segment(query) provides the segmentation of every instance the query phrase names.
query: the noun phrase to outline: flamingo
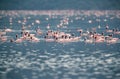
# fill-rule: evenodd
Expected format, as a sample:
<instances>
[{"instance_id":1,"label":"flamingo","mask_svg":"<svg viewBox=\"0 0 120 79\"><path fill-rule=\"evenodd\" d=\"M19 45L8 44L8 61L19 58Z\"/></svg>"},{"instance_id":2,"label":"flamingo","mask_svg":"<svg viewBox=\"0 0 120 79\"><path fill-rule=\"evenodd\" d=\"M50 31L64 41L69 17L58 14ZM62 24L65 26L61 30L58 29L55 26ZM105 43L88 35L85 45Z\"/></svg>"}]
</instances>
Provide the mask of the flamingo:
<instances>
[{"instance_id":1,"label":"flamingo","mask_svg":"<svg viewBox=\"0 0 120 79\"><path fill-rule=\"evenodd\" d=\"M62 43L67 42L74 42L79 41L80 37L74 37L72 38L60 38L55 41Z\"/></svg>"},{"instance_id":2,"label":"flamingo","mask_svg":"<svg viewBox=\"0 0 120 79\"><path fill-rule=\"evenodd\" d=\"M35 37L32 37L31 40L33 42L39 42L41 40Z\"/></svg>"},{"instance_id":3,"label":"flamingo","mask_svg":"<svg viewBox=\"0 0 120 79\"><path fill-rule=\"evenodd\" d=\"M37 34L40 35L42 34L42 31L38 28L36 31Z\"/></svg>"},{"instance_id":4,"label":"flamingo","mask_svg":"<svg viewBox=\"0 0 120 79\"><path fill-rule=\"evenodd\" d=\"M50 25L48 24L49 25L45 28L50 29Z\"/></svg>"},{"instance_id":5,"label":"flamingo","mask_svg":"<svg viewBox=\"0 0 120 79\"><path fill-rule=\"evenodd\" d=\"M91 39L86 39L85 42L88 43L93 43L93 40Z\"/></svg>"},{"instance_id":6,"label":"flamingo","mask_svg":"<svg viewBox=\"0 0 120 79\"><path fill-rule=\"evenodd\" d=\"M0 40L3 42L7 41L7 37L6 36L2 36L1 35Z\"/></svg>"},{"instance_id":7,"label":"flamingo","mask_svg":"<svg viewBox=\"0 0 120 79\"><path fill-rule=\"evenodd\" d=\"M12 32L14 30L10 29L5 29L5 32Z\"/></svg>"},{"instance_id":8,"label":"flamingo","mask_svg":"<svg viewBox=\"0 0 120 79\"><path fill-rule=\"evenodd\" d=\"M118 32L114 32L114 34L120 34L120 31L116 31Z\"/></svg>"},{"instance_id":9,"label":"flamingo","mask_svg":"<svg viewBox=\"0 0 120 79\"><path fill-rule=\"evenodd\" d=\"M118 43L116 42L120 39L118 38L111 38L113 39L109 39L105 42L110 43Z\"/></svg>"},{"instance_id":10,"label":"flamingo","mask_svg":"<svg viewBox=\"0 0 120 79\"><path fill-rule=\"evenodd\" d=\"M20 43L24 41L24 40L21 36L21 38L15 40L16 43Z\"/></svg>"}]
</instances>

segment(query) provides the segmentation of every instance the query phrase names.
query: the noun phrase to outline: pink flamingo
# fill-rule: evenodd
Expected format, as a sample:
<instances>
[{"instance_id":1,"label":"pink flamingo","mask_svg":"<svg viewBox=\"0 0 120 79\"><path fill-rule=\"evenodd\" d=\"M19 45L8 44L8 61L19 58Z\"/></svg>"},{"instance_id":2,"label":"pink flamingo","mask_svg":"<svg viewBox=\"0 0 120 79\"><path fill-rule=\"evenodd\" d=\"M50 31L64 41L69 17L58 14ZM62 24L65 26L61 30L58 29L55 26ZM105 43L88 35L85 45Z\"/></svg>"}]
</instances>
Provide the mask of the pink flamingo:
<instances>
[{"instance_id":1,"label":"pink flamingo","mask_svg":"<svg viewBox=\"0 0 120 79\"><path fill-rule=\"evenodd\" d=\"M6 36L2 36L1 35L0 40L3 42L7 41L7 37Z\"/></svg>"},{"instance_id":2,"label":"pink flamingo","mask_svg":"<svg viewBox=\"0 0 120 79\"><path fill-rule=\"evenodd\" d=\"M14 30L10 29L5 29L5 32L12 32Z\"/></svg>"}]
</instances>

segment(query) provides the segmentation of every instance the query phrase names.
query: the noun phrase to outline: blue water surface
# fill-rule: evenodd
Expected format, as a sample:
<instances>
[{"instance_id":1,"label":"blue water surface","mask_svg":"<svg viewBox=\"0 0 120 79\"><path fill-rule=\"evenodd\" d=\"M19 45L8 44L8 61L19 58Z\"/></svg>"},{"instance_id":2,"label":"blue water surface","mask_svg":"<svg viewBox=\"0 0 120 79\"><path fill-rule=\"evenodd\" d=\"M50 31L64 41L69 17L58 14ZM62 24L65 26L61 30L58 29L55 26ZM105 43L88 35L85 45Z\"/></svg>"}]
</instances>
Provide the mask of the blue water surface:
<instances>
[{"instance_id":1,"label":"blue water surface","mask_svg":"<svg viewBox=\"0 0 120 79\"><path fill-rule=\"evenodd\" d=\"M0 11L0 29L8 28L13 29L13 32L8 32L6 35L8 36L8 40L5 42L0 41L0 79L120 79L120 42L111 44L103 42L104 43L85 43L83 39L79 41L75 42L64 43L52 42L48 42L44 41L44 36L47 30L49 30L45 27L49 24L50 26L50 30L58 31L56 30L62 31L68 33L74 33L76 37L77 36L80 36L76 29L83 29L84 31L91 30L91 28L97 28L97 32L100 33L104 31L105 31L105 26L108 25L110 29L116 28L120 29L120 11L115 10L107 11L98 11L100 10L94 11L68 11L65 10L61 11ZM40 40L40 42L35 42L25 41L21 43L10 42L11 37L15 39L16 34L20 35L20 32L21 26L25 26L26 30L30 30L30 32L35 34L35 30L38 28L42 29L43 35L39 35L37 36ZM63 24L62 28L57 28L57 27L63 19L68 19L68 24ZM115 37L120 38L120 35L116 35ZM36 20L40 20L40 23L37 23ZM100 26L100 28L96 27ZM92 21L91 23L89 22Z\"/></svg>"}]
</instances>

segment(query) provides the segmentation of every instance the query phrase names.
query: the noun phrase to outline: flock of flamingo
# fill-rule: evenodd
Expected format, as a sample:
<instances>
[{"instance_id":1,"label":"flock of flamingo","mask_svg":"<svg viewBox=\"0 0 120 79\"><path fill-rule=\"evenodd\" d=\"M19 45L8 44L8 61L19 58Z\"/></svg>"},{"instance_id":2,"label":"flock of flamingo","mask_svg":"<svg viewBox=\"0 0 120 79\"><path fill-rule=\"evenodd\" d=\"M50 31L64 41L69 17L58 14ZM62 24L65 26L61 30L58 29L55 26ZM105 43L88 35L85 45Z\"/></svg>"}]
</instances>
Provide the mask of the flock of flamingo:
<instances>
[{"instance_id":1,"label":"flock of flamingo","mask_svg":"<svg viewBox=\"0 0 120 79\"><path fill-rule=\"evenodd\" d=\"M92 28L92 30L90 31L84 31L83 29L79 29L75 30L79 33L79 36L75 36L73 33L69 33L58 31L56 31L50 30L50 26L48 24L47 29L48 29L44 34L43 31L39 28L37 28L35 32L36 33L32 33L25 29L25 26L22 26L21 29L21 33L19 35L17 34L14 36L17 38L13 39L15 38L8 39L7 34L9 32L13 32L13 30L8 28L4 29L5 30L0 30L0 40L1 42L5 42L9 40L9 42L21 43L25 41L36 42L40 42L40 38L36 37L39 36L44 35L44 40L47 42L55 42L64 43L73 42L77 42L81 40L82 39L85 41L83 42L90 43L100 43L104 42L109 43L117 43L119 40L120 39L113 36L117 34L120 35L120 33L119 29L115 29L115 28L111 30L110 31L109 26L107 26L105 27L105 31L101 33L102 34L96 32L96 28ZM104 34L106 33L110 33L108 35Z\"/></svg>"}]
</instances>

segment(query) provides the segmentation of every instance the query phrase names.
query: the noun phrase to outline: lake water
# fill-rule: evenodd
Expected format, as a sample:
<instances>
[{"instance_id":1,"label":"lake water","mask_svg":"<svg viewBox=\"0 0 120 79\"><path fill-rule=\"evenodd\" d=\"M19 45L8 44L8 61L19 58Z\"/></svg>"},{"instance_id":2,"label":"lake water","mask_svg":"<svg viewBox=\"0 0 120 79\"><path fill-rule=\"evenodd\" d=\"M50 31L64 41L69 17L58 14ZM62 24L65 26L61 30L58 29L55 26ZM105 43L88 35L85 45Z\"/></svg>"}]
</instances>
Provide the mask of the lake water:
<instances>
[{"instance_id":1,"label":"lake water","mask_svg":"<svg viewBox=\"0 0 120 79\"><path fill-rule=\"evenodd\" d=\"M4 11L0 11L0 27L1 31L3 31L5 27L13 30L12 32L8 32L6 33L7 39L8 40L4 42L0 41L0 79L120 79L120 45L119 41L115 43L108 43L104 42L100 43L88 43L84 42L84 38L81 38L79 41L75 42L62 43L54 42L46 42L44 39L45 34L48 29L47 26L49 25L50 27L49 29L55 31L60 31L68 33L74 33L75 36L80 36L76 29L81 29L85 32L92 29L93 28L98 28L95 30L99 33L101 33L105 31L105 27L109 25L109 29L117 28L120 29L120 11L118 10L102 10L104 11L94 10L77 11L71 10L63 10L59 11L55 10L51 11L25 11L20 10L12 11L6 11L2 10ZM34 34L35 34L35 29L40 28L44 34L35 36L40 39L40 42L36 42L24 41L21 43L10 42L11 38L15 39L15 35L18 34L18 36L20 36L20 32L21 26L25 26L25 29ZM120 34L117 34L113 36L120 39ZM61 27L58 26L62 23Z\"/></svg>"}]
</instances>

